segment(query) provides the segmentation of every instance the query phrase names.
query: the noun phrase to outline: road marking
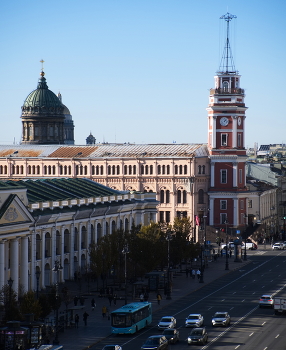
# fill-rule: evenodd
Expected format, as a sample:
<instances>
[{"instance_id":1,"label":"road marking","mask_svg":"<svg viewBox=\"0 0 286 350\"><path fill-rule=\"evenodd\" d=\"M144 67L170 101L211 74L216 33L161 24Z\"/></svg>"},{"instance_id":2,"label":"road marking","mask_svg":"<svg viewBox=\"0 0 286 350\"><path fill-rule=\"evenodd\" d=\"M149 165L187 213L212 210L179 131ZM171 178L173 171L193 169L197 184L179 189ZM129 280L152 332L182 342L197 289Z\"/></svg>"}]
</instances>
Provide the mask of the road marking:
<instances>
[{"instance_id":1,"label":"road marking","mask_svg":"<svg viewBox=\"0 0 286 350\"><path fill-rule=\"evenodd\" d=\"M239 345L234 348L237 349L241 346Z\"/></svg>"},{"instance_id":2,"label":"road marking","mask_svg":"<svg viewBox=\"0 0 286 350\"><path fill-rule=\"evenodd\" d=\"M276 335L275 339L276 339L280 336L278 335L280 334Z\"/></svg>"},{"instance_id":3,"label":"road marking","mask_svg":"<svg viewBox=\"0 0 286 350\"><path fill-rule=\"evenodd\" d=\"M246 300L244 299L241 301L244 302Z\"/></svg>"},{"instance_id":4,"label":"road marking","mask_svg":"<svg viewBox=\"0 0 286 350\"><path fill-rule=\"evenodd\" d=\"M250 337L255 333L253 332L249 334L249 338Z\"/></svg>"},{"instance_id":5,"label":"road marking","mask_svg":"<svg viewBox=\"0 0 286 350\"><path fill-rule=\"evenodd\" d=\"M266 323L266 321L262 323L262 325L263 327Z\"/></svg>"},{"instance_id":6,"label":"road marking","mask_svg":"<svg viewBox=\"0 0 286 350\"><path fill-rule=\"evenodd\" d=\"M245 288L247 286L245 285L241 288Z\"/></svg>"}]
</instances>

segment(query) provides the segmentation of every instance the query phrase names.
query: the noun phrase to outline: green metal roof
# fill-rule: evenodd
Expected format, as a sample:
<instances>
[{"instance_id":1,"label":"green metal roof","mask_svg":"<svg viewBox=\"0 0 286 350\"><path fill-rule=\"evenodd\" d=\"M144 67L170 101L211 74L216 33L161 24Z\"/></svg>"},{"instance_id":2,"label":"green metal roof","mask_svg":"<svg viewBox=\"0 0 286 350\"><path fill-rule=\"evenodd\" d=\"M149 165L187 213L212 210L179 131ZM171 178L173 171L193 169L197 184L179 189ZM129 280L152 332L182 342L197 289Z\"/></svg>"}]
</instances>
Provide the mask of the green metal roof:
<instances>
[{"instance_id":1,"label":"green metal roof","mask_svg":"<svg viewBox=\"0 0 286 350\"><path fill-rule=\"evenodd\" d=\"M27 188L27 195L29 203L41 202L46 201L56 201L72 199L94 197L99 197L115 195L121 194L121 192L112 189L85 178L81 179L75 178L65 178L61 179L50 179L28 180L24 180L12 181L10 180L5 183L11 186L17 184L23 186ZM0 184L1 187L1 181Z\"/></svg>"}]
</instances>

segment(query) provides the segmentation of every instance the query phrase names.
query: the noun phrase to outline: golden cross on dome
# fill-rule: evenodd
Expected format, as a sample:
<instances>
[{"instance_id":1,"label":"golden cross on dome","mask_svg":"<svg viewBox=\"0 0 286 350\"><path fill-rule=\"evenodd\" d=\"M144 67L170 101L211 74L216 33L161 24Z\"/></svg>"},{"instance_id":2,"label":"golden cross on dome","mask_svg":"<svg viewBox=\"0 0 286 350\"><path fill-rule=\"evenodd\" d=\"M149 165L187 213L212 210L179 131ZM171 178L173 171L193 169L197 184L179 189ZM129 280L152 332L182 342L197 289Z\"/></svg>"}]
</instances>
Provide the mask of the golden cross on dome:
<instances>
[{"instance_id":1,"label":"golden cross on dome","mask_svg":"<svg viewBox=\"0 0 286 350\"><path fill-rule=\"evenodd\" d=\"M44 63L45 61L43 59L39 61L42 63L42 72L44 69Z\"/></svg>"}]
</instances>

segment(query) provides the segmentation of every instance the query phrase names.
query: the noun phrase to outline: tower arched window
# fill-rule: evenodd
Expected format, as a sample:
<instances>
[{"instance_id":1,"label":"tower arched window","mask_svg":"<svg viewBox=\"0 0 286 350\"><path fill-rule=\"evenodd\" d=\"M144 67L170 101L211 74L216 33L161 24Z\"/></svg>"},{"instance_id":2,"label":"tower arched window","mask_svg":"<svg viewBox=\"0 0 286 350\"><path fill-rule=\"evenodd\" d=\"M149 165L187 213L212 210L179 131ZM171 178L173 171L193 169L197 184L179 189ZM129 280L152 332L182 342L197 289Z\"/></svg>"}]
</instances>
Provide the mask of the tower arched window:
<instances>
[{"instance_id":1,"label":"tower arched window","mask_svg":"<svg viewBox=\"0 0 286 350\"><path fill-rule=\"evenodd\" d=\"M102 164L100 167L100 171L101 175L104 175L104 168Z\"/></svg>"},{"instance_id":2,"label":"tower arched window","mask_svg":"<svg viewBox=\"0 0 286 350\"><path fill-rule=\"evenodd\" d=\"M108 169L108 175L111 175L111 166L109 164Z\"/></svg>"},{"instance_id":3,"label":"tower arched window","mask_svg":"<svg viewBox=\"0 0 286 350\"><path fill-rule=\"evenodd\" d=\"M183 203L186 204L187 202L187 192L185 189L183 192Z\"/></svg>"},{"instance_id":4,"label":"tower arched window","mask_svg":"<svg viewBox=\"0 0 286 350\"><path fill-rule=\"evenodd\" d=\"M136 165L133 165L133 173L135 176L137 172L137 168Z\"/></svg>"},{"instance_id":5,"label":"tower arched window","mask_svg":"<svg viewBox=\"0 0 286 350\"><path fill-rule=\"evenodd\" d=\"M144 175L144 165L141 165L141 175Z\"/></svg>"},{"instance_id":6,"label":"tower arched window","mask_svg":"<svg viewBox=\"0 0 286 350\"><path fill-rule=\"evenodd\" d=\"M203 165L202 168L202 174L205 174L205 165Z\"/></svg>"},{"instance_id":7,"label":"tower arched window","mask_svg":"<svg viewBox=\"0 0 286 350\"><path fill-rule=\"evenodd\" d=\"M179 167L179 172L181 176L183 173L183 168L181 164Z\"/></svg>"},{"instance_id":8,"label":"tower arched window","mask_svg":"<svg viewBox=\"0 0 286 350\"><path fill-rule=\"evenodd\" d=\"M117 175L120 175L120 167L121 166L117 165Z\"/></svg>"},{"instance_id":9,"label":"tower arched window","mask_svg":"<svg viewBox=\"0 0 286 350\"><path fill-rule=\"evenodd\" d=\"M153 175L153 165L150 165L150 175Z\"/></svg>"},{"instance_id":10,"label":"tower arched window","mask_svg":"<svg viewBox=\"0 0 286 350\"><path fill-rule=\"evenodd\" d=\"M47 166L45 164L43 171L44 169L44 175L47 175Z\"/></svg>"},{"instance_id":11,"label":"tower arched window","mask_svg":"<svg viewBox=\"0 0 286 350\"><path fill-rule=\"evenodd\" d=\"M132 165L129 165L129 175L132 175Z\"/></svg>"},{"instance_id":12,"label":"tower arched window","mask_svg":"<svg viewBox=\"0 0 286 350\"><path fill-rule=\"evenodd\" d=\"M223 89L223 91L228 91L229 87L229 83L226 81L224 81L222 85Z\"/></svg>"},{"instance_id":13,"label":"tower arched window","mask_svg":"<svg viewBox=\"0 0 286 350\"><path fill-rule=\"evenodd\" d=\"M99 175L99 166L97 164L96 169L96 175Z\"/></svg>"},{"instance_id":14,"label":"tower arched window","mask_svg":"<svg viewBox=\"0 0 286 350\"><path fill-rule=\"evenodd\" d=\"M166 192L166 203L170 203L170 192L168 189Z\"/></svg>"},{"instance_id":15,"label":"tower arched window","mask_svg":"<svg viewBox=\"0 0 286 350\"><path fill-rule=\"evenodd\" d=\"M124 175L127 175L127 165L124 165Z\"/></svg>"},{"instance_id":16,"label":"tower arched window","mask_svg":"<svg viewBox=\"0 0 286 350\"><path fill-rule=\"evenodd\" d=\"M115 172L115 165L113 165L112 168L112 175L113 175L117 174Z\"/></svg>"},{"instance_id":17,"label":"tower arched window","mask_svg":"<svg viewBox=\"0 0 286 350\"><path fill-rule=\"evenodd\" d=\"M165 165L163 165L162 168L162 173L164 176L165 172Z\"/></svg>"},{"instance_id":18,"label":"tower arched window","mask_svg":"<svg viewBox=\"0 0 286 350\"><path fill-rule=\"evenodd\" d=\"M92 165L92 175L95 175L95 167L96 166ZM66 172L65 173L66 175Z\"/></svg>"},{"instance_id":19,"label":"tower arched window","mask_svg":"<svg viewBox=\"0 0 286 350\"><path fill-rule=\"evenodd\" d=\"M28 173L30 176L31 172L31 166L29 164L28 169Z\"/></svg>"},{"instance_id":20,"label":"tower arched window","mask_svg":"<svg viewBox=\"0 0 286 350\"><path fill-rule=\"evenodd\" d=\"M35 165L33 165L32 168L32 174L35 175Z\"/></svg>"},{"instance_id":21,"label":"tower arched window","mask_svg":"<svg viewBox=\"0 0 286 350\"><path fill-rule=\"evenodd\" d=\"M20 174L24 174L24 168L22 164L20 167ZM40 174L40 166L38 166L38 174Z\"/></svg>"},{"instance_id":22,"label":"tower arched window","mask_svg":"<svg viewBox=\"0 0 286 350\"><path fill-rule=\"evenodd\" d=\"M86 164L84 167L84 175L87 175L88 173L88 168Z\"/></svg>"},{"instance_id":23,"label":"tower arched window","mask_svg":"<svg viewBox=\"0 0 286 350\"><path fill-rule=\"evenodd\" d=\"M165 201L164 196L164 190L161 190L160 193L160 202L163 203L164 203L164 199Z\"/></svg>"},{"instance_id":24,"label":"tower arched window","mask_svg":"<svg viewBox=\"0 0 286 350\"><path fill-rule=\"evenodd\" d=\"M198 174L201 174L201 165L199 165L198 168Z\"/></svg>"},{"instance_id":25,"label":"tower arched window","mask_svg":"<svg viewBox=\"0 0 286 350\"><path fill-rule=\"evenodd\" d=\"M180 204L182 199L181 196L181 190L178 190L177 193L177 203Z\"/></svg>"},{"instance_id":26,"label":"tower arched window","mask_svg":"<svg viewBox=\"0 0 286 350\"><path fill-rule=\"evenodd\" d=\"M204 190L202 189L201 188L198 192L198 203L200 204L204 204Z\"/></svg>"},{"instance_id":27,"label":"tower arched window","mask_svg":"<svg viewBox=\"0 0 286 350\"><path fill-rule=\"evenodd\" d=\"M71 165L69 165L68 168L68 174L71 175Z\"/></svg>"}]
</instances>

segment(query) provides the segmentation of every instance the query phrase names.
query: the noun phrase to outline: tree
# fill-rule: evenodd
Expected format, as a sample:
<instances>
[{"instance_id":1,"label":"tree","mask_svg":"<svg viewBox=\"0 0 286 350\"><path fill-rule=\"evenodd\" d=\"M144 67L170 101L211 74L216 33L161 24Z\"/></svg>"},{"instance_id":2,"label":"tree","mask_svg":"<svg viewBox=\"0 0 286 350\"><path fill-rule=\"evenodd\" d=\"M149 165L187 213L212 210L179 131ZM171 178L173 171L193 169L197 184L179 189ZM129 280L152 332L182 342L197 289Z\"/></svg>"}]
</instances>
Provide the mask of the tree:
<instances>
[{"instance_id":1,"label":"tree","mask_svg":"<svg viewBox=\"0 0 286 350\"><path fill-rule=\"evenodd\" d=\"M33 291L29 291L25 293L24 293L21 299L20 307L20 311L22 315L29 314L34 314L35 321L36 320L38 320L41 316L42 312L42 308L39 301L35 298L35 294Z\"/></svg>"},{"instance_id":2,"label":"tree","mask_svg":"<svg viewBox=\"0 0 286 350\"><path fill-rule=\"evenodd\" d=\"M17 299L17 295L15 291L7 284L2 287L2 288L0 292L0 302L3 304L4 308L4 318L3 316L4 321L18 320L22 320L22 316L18 307Z\"/></svg>"}]
</instances>

